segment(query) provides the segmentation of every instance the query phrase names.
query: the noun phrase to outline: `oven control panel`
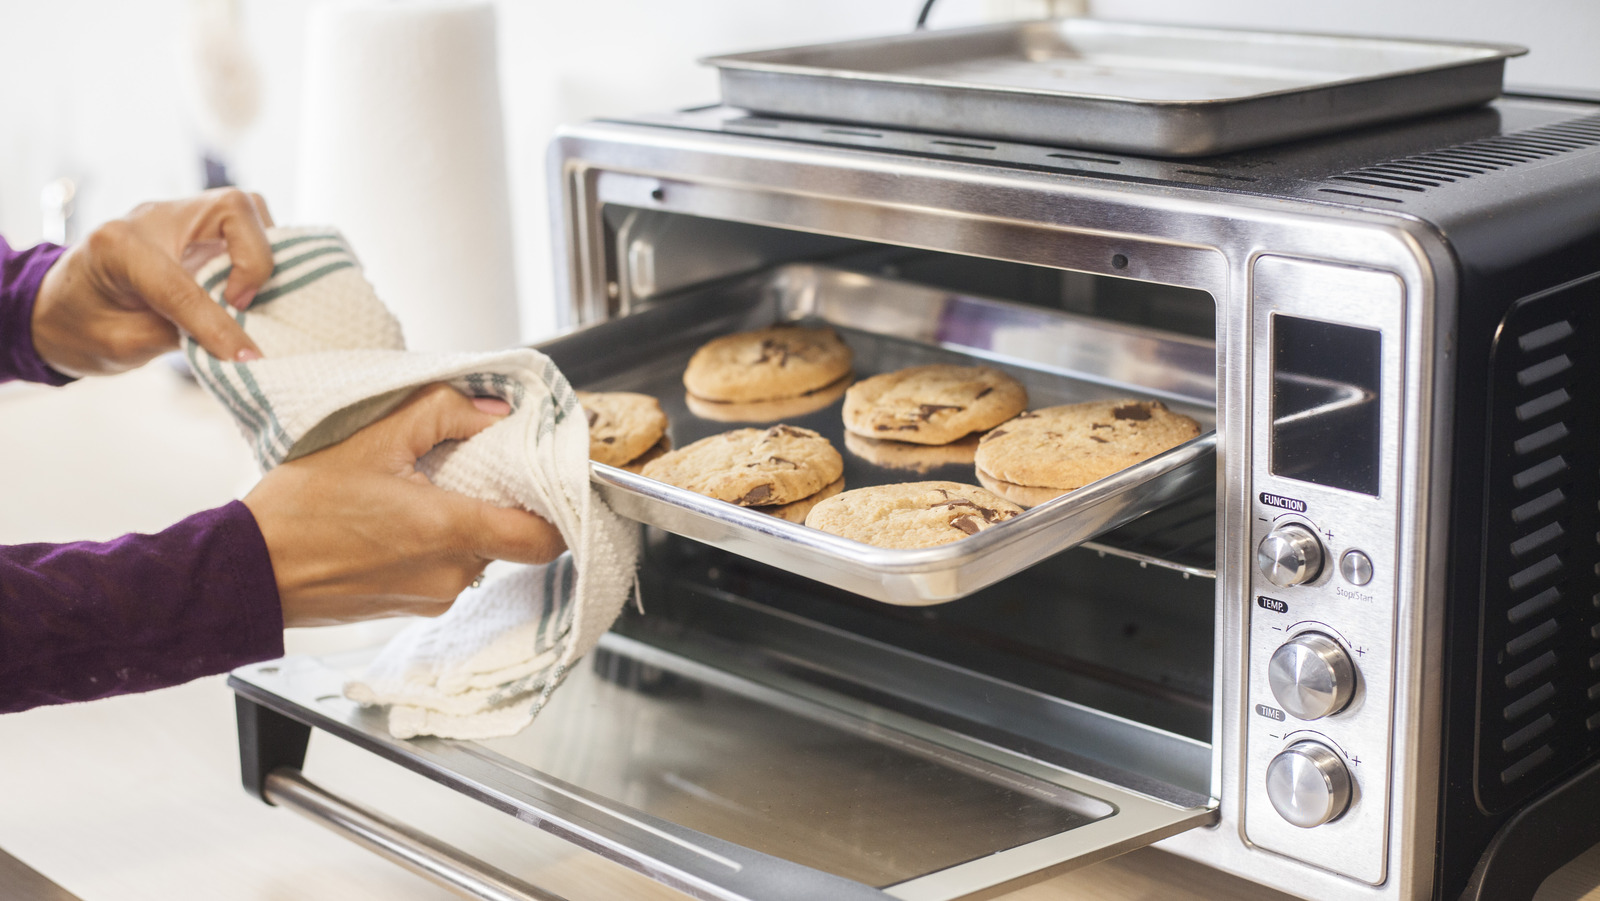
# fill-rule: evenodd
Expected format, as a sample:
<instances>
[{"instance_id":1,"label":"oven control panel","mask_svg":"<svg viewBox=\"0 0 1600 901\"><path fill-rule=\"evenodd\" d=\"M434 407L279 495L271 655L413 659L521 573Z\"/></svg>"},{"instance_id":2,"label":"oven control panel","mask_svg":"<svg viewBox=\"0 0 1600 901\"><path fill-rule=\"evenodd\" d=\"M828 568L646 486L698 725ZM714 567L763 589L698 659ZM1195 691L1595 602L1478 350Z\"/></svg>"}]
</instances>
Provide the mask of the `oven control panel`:
<instances>
[{"instance_id":1,"label":"oven control panel","mask_svg":"<svg viewBox=\"0 0 1600 901\"><path fill-rule=\"evenodd\" d=\"M1251 387L1250 537L1254 563L1248 578L1244 831L1252 845L1375 885L1387 874L1396 625L1399 607L1399 468L1403 399L1403 285L1388 273L1268 256L1256 263L1253 288Z\"/></svg>"}]
</instances>

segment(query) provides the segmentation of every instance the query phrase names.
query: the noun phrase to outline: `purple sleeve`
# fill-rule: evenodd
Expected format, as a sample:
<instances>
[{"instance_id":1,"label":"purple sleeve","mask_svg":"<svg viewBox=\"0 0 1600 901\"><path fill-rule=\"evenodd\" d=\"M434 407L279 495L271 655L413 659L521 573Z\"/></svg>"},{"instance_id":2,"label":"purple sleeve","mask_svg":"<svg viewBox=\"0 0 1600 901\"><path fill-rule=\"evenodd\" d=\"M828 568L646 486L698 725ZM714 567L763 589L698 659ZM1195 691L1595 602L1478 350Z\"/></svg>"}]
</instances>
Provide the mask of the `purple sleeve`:
<instances>
[{"instance_id":1,"label":"purple sleeve","mask_svg":"<svg viewBox=\"0 0 1600 901\"><path fill-rule=\"evenodd\" d=\"M196 514L155 535L130 534L106 543L32 544L0 547L0 713L161 688L283 655L282 614L270 557L254 517L240 501Z\"/></svg>"},{"instance_id":2,"label":"purple sleeve","mask_svg":"<svg viewBox=\"0 0 1600 901\"><path fill-rule=\"evenodd\" d=\"M37 293L46 273L66 249L52 244L40 244L30 249L14 252L4 238L0 236L0 382L18 379L54 385L65 384L73 379L52 369L39 357L33 342L31 320Z\"/></svg>"}]
</instances>

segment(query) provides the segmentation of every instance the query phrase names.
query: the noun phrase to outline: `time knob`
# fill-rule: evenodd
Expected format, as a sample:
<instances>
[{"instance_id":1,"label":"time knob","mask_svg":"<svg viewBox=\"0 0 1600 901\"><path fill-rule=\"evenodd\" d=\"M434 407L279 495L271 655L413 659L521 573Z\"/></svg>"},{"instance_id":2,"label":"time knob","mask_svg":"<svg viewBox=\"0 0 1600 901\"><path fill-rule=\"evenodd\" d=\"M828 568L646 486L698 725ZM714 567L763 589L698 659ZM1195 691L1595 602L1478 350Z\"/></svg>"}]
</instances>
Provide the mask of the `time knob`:
<instances>
[{"instance_id":1,"label":"time knob","mask_svg":"<svg viewBox=\"0 0 1600 901\"><path fill-rule=\"evenodd\" d=\"M1257 560L1259 568L1269 581L1281 588L1303 584L1315 580L1322 571L1324 560L1324 551L1314 532L1306 525L1291 522L1276 526L1258 545Z\"/></svg>"},{"instance_id":2,"label":"time knob","mask_svg":"<svg viewBox=\"0 0 1600 901\"><path fill-rule=\"evenodd\" d=\"M1266 791L1271 804L1286 821L1301 828L1311 828L1329 822L1344 813L1350 802L1352 794L1352 781L1344 762L1330 749L1317 741L1303 740L1295 743L1277 755L1268 766L1266 774Z\"/></svg>"},{"instance_id":3,"label":"time knob","mask_svg":"<svg viewBox=\"0 0 1600 901\"><path fill-rule=\"evenodd\" d=\"M1290 714L1302 720L1315 720L1338 712L1348 705L1354 692L1356 677L1355 666L1347 652L1333 639L1320 633L1307 632L1296 636L1275 651L1269 661L1267 675L1270 688L1279 705Z\"/></svg>"}]
</instances>

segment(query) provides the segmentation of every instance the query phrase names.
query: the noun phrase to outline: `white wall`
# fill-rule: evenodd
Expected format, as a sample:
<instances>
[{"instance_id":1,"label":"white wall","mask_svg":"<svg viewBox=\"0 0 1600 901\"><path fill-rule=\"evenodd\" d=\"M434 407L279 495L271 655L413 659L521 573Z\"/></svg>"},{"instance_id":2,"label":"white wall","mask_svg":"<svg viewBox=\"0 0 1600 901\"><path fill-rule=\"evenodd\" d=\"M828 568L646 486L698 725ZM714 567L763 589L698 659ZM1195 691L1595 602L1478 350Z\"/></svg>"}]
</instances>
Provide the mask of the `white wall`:
<instances>
[{"instance_id":1,"label":"white wall","mask_svg":"<svg viewBox=\"0 0 1600 901\"><path fill-rule=\"evenodd\" d=\"M188 99L185 28L191 0L0 0L0 231L19 244L39 238L38 192L44 181L66 174L82 182L79 222L84 228L113 217L145 199L181 195L199 187L198 132ZM531 338L550 328L550 280L543 152L552 130L561 122L704 102L716 96L715 74L694 61L713 53L895 32L908 28L921 2L911 0L501 0L501 59L525 335ZM1511 83L1577 86L1600 90L1600 2L1592 0L1343 0L1335 4L1269 0L1092 0L1094 12L1104 17L1260 27L1466 38L1524 43L1535 52L1508 69ZM303 25L313 0L240 0L264 85L260 118L237 148L232 167L240 182L266 195L283 222L292 220ZM1046 0L938 0L933 25L952 26L1029 13Z\"/></svg>"},{"instance_id":2,"label":"white wall","mask_svg":"<svg viewBox=\"0 0 1600 901\"><path fill-rule=\"evenodd\" d=\"M66 175L82 180L91 215L102 220L146 198L175 195L191 189L198 177L190 169L192 134L179 93L182 83L174 26L184 9L183 0L140 0L123 4L112 0L53 0L47 3L0 0L0 231L15 243L31 243L39 237L39 188L49 179Z\"/></svg>"},{"instance_id":3,"label":"white wall","mask_svg":"<svg viewBox=\"0 0 1600 901\"><path fill-rule=\"evenodd\" d=\"M114 217L146 199L182 195L200 187L199 140L188 91L186 26L192 0L0 0L0 213L0 231L17 244L40 239L39 187L63 174L80 181L79 227L84 229ZM561 122L711 101L716 97L715 73L694 60L718 52L881 34L907 29L921 4L910 0L501 0L501 62L526 334L531 337L551 327L543 153L552 131ZM248 32L265 85L259 119L237 148L231 170L241 184L264 193L281 221L292 221L303 26L313 0L242 0ZM970 24L1010 7L1029 8L1025 0L942 0L934 24Z\"/></svg>"}]
</instances>

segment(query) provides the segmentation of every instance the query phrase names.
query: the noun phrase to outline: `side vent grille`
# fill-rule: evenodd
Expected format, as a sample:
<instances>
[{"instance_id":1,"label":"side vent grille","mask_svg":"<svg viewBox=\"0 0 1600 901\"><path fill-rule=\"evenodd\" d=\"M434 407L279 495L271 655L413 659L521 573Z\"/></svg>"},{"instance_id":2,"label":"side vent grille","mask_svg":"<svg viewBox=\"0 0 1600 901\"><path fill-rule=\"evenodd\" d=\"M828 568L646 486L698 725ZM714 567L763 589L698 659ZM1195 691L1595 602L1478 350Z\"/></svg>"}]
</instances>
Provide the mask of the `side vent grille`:
<instances>
[{"instance_id":1,"label":"side vent grille","mask_svg":"<svg viewBox=\"0 0 1600 901\"><path fill-rule=\"evenodd\" d=\"M1600 146L1600 116L1590 116L1478 141L1460 144L1349 171L1327 178L1340 187L1320 189L1322 192L1390 201L1401 201L1405 195L1384 195L1369 193L1374 188L1415 194L1432 188L1570 152Z\"/></svg>"},{"instance_id":2,"label":"side vent grille","mask_svg":"<svg viewBox=\"0 0 1600 901\"><path fill-rule=\"evenodd\" d=\"M1477 777L1480 802L1492 812L1514 806L1571 767L1600 752L1600 465L1594 450L1600 446L1600 361L1600 280L1598 276L1519 303L1505 319L1492 358L1488 480L1484 528L1484 570Z\"/></svg>"}]
</instances>

